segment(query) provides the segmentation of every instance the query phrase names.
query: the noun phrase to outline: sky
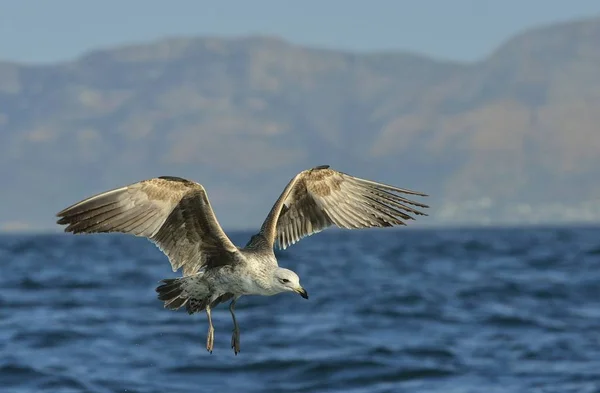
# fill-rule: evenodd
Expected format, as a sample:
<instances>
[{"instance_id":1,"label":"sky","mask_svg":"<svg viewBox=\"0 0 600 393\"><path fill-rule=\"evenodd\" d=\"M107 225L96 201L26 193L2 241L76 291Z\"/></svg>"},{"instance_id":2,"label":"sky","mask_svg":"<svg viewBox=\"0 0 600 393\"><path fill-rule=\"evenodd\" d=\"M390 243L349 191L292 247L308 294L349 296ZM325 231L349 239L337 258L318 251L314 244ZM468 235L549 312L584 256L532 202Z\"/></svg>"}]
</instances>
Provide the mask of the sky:
<instances>
[{"instance_id":1,"label":"sky","mask_svg":"<svg viewBox=\"0 0 600 393\"><path fill-rule=\"evenodd\" d=\"M176 36L238 36L257 34L278 36L298 44L362 52L387 50L416 52L438 58L459 61L473 61L483 58L510 37L526 29L555 22L600 15L600 0L411 0L311 0L296 1L286 0L221 0L217 1L183 0L169 2L156 0L105 0L96 2L77 0L0 0L0 59L28 63L53 63L72 59L89 50Z\"/></svg>"}]
</instances>

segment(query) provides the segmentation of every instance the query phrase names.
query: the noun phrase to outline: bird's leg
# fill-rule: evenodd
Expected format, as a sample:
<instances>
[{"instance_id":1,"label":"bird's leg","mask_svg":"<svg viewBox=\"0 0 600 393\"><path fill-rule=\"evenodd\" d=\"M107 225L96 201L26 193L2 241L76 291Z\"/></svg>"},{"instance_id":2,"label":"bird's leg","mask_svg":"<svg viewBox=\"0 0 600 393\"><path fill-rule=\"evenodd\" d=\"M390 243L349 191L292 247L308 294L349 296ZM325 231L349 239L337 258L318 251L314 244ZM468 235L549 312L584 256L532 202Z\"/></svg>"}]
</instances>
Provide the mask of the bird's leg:
<instances>
[{"instance_id":1,"label":"bird's leg","mask_svg":"<svg viewBox=\"0 0 600 393\"><path fill-rule=\"evenodd\" d=\"M229 308L233 321L234 328L233 331L231 342L231 346L234 350L236 356L240 351L240 333L238 325L236 320L235 313L235 306L237 299L238 298L234 298L230 304Z\"/></svg>"},{"instance_id":2,"label":"bird's leg","mask_svg":"<svg viewBox=\"0 0 600 393\"><path fill-rule=\"evenodd\" d=\"M208 318L209 328L208 327L207 342L206 347L208 352L212 353L213 349L214 341L214 328L212 323L211 310L210 305L206 305L206 313Z\"/></svg>"}]
</instances>

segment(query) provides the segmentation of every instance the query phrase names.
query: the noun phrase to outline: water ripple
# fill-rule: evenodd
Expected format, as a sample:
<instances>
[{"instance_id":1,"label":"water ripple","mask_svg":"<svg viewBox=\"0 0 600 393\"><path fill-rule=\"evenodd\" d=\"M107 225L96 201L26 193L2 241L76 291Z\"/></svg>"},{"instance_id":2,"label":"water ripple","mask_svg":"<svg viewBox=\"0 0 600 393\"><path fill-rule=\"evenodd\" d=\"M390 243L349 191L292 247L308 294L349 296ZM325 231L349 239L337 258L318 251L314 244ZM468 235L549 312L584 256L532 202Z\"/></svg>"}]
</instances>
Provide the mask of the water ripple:
<instances>
[{"instance_id":1,"label":"water ripple","mask_svg":"<svg viewBox=\"0 0 600 393\"><path fill-rule=\"evenodd\" d=\"M4 266L0 281L0 386L17 393L117 392L172 393L202 391L371 393L376 392L600 392L600 228L507 229L479 230L423 230L326 232L305 240L278 255L283 266L297 270L311 295L309 302L292 295L243 298L238 304L242 352L235 357L229 347L232 324L226 306L213 312L216 333L214 354L208 354L204 348L207 328L205 316L165 310L155 298L154 288L160 279L175 276L163 255L147 240L122 236L0 236L0 260ZM233 233L234 240L243 244L247 233Z\"/></svg>"}]
</instances>

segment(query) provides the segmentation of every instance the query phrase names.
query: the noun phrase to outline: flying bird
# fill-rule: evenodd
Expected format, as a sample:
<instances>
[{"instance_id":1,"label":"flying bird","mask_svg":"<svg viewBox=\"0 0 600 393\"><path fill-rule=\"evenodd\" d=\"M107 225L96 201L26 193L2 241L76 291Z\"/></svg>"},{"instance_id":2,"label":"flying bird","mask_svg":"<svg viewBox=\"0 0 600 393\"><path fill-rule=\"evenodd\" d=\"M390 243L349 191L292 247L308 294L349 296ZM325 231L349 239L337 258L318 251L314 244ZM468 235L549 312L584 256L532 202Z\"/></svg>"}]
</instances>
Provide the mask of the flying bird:
<instances>
[{"instance_id":1,"label":"flying bird","mask_svg":"<svg viewBox=\"0 0 600 393\"><path fill-rule=\"evenodd\" d=\"M148 238L168 257L173 271L182 270L182 277L162 280L156 291L165 308L176 310L185 307L189 314L205 311L208 321L206 349L212 353L214 338L211 310L221 303L230 301L229 308L234 326L231 345L236 355L240 352L240 331L235 315L236 302L242 295L260 295L269 296L285 292L294 292L308 300L308 295L295 272L278 266L273 247L284 249L302 239L332 226L348 229L397 226L415 218L410 215L427 215L416 209L429 207L406 198L400 194L428 196L422 193L352 176L323 165L300 172L289 182L271 209L258 232L252 236L244 247L235 246L219 224L209 201L206 190L201 184L178 177L165 176L149 179L98 194L68 207L57 214L59 225L67 225L64 232L79 233L101 233L118 232Z\"/></svg>"}]
</instances>

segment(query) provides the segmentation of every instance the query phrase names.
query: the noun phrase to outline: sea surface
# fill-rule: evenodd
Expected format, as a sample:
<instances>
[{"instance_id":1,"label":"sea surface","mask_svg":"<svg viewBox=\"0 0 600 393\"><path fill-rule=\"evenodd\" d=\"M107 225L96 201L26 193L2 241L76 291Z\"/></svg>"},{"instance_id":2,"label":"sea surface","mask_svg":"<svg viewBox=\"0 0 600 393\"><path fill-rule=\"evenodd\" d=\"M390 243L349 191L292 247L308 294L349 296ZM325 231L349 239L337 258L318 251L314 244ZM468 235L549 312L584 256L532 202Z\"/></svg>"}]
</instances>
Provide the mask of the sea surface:
<instances>
[{"instance_id":1,"label":"sea surface","mask_svg":"<svg viewBox=\"0 0 600 393\"><path fill-rule=\"evenodd\" d=\"M489 393L502 392L600 392L600 228L414 229L393 230L325 231L278 253L280 265L296 270L310 296L308 301L293 293L267 297L242 297L236 306L241 332L241 353L235 356L230 346L232 323L226 304L213 311L216 332L214 353L205 351L207 324L205 315L165 310L153 291L161 278L176 277L162 253L148 240L122 235L7 235L0 237L0 392L98 393L121 392L167 393L212 392L325 392L364 393L391 392ZM233 241L243 246L250 233L231 233Z\"/></svg>"}]
</instances>

